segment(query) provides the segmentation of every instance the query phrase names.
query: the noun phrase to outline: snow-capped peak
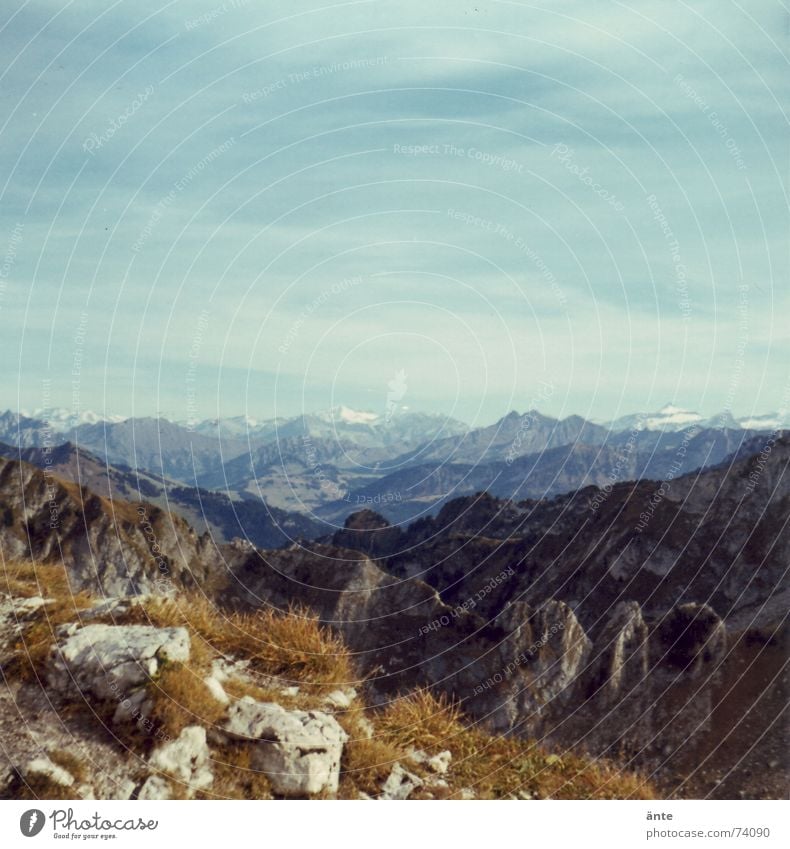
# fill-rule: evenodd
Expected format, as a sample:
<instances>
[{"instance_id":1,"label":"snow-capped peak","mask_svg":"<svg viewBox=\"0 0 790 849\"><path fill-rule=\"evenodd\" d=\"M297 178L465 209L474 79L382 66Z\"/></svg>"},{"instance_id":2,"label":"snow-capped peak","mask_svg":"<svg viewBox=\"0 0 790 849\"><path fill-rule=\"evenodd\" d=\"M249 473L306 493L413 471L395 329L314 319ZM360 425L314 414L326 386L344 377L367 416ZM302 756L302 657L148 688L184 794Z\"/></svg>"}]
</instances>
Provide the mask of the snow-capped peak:
<instances>
[{"instance_id":1,"label":"snow-capped peak","mask_svg":"<svg viewBox=\"0 0 790 849\"><path fill-rule=\"evenodd\" d=\"M339 421L348 424L368 425L376 423L380 417L378 413L367 411L358 411L344 405L340 405L331 409L321 417L331 422L335 422Z\"/></svg>"},{"instance_id":2,"label":"snow-capped peak","mask_svg":"<svg viewBox=\"0 0 790 849\"><path fill-rule=\"evenodd\" d=\"M379 419L379 415L372 412L362 411L358 411L342 406L340 411L340 415L343 420L349 423L362 424L370 424L375 422Z\"/></svg>"},{"instance_id":3,"label":"snow-capped peak","mask_svg":"<svg viewBox=\"0 0 790 849\"><path fill-rule=\"evenodd\" d=\"M658 429L663 426L670 425L688 425L700 422L704 419L699 413L686 410L670 403L665 405L656 413L652 414L648 414L646 425L648 429Z\"/></svg>"},{"instance_id":4,"label":"snow-capped peak","mask_svg":"<svg viewBox=\"0 0 790 849\"><path fill-rule=\"evenodd\" d=\"M37 409L31 412L21 411L23 415L46 422L52 429L58 432L66 432L81 425L105 422L112 423L118 423L124 421L127 417L118 415L100 414L90 410L75 411L65 408L50 408L46 409Z\"/></svg>"},{"instance_id":5,"label":"snow-capped peak","mask_svg":"<svg viewBox=\"0 0 790 849\"><path fill-rule=\"evenodd\" d=\"M624 416L607 424L611 429L616 431L631 430L681 430L692 425L705 421L699 413L686 410L669 402L656 412L648 413L640 413Z\"/></svg>"},{"instance_id":6,"label":"snow-capped peak","mask_svg":"<svg viewBox=\"0 0 790 849\"><path fill-rule=\"evenodd\" d=\"M670 403L665 405L658 411L658 415L671 416L677 415L679 414L684 415L688 415L690 411L687 411L682 408Z\"/></svg>"},{"instance_id":7,"label":"snow-capped peak","mask_svg":"<svg viewBox=\"0 0 790 849\"><path fill-rule=\"evenodd\" d=\"M777 413L767 413L767 414L747 416L738 419L738 424L744 429L767 430L778 430L790 428L790 415Z\"/></svg>"}]
</instances>

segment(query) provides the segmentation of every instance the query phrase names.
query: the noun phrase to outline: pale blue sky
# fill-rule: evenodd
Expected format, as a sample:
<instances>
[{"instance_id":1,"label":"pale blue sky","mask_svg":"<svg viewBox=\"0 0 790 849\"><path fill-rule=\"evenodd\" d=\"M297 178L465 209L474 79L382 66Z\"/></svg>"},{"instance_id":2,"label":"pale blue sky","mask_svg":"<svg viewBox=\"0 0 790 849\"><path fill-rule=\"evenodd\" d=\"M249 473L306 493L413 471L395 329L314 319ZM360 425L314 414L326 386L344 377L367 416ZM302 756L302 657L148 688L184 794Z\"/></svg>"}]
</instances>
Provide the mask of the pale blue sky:
<instances>
[{"instance_id":1,"label":"pale blue sky","mask_svg":"<svg viewBox=\"0 0 790 849\"><path fill-rule=\"evenodd\" d=\"M404 405L488 423L513 408L608 418L672 401L710 415L725 406L742 415L786 406L789 379L790 235L787 186L790 23L780 2L551 3L295 2L39 2L9 2L2 13L0 155L0 305L4 370L0 407L74 406L142 416L161 409L173 417L288 414L340 404L384 411L388 383L401 368L407 373Z\"/></svg>"}]
</instances>

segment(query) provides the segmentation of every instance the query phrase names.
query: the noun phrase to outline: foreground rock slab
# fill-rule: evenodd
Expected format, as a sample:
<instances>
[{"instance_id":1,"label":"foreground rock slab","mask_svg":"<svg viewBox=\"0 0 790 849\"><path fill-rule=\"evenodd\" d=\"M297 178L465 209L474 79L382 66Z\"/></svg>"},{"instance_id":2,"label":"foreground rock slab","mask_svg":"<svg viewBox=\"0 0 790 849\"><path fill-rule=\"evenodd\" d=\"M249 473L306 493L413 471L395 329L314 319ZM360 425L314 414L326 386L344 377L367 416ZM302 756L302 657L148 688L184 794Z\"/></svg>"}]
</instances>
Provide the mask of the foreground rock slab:
<instances>
[{"instance_id":1,"label":"foreground rock slab","mask_svg":"<svg viewBox=\"0 0 790 849\"><path fill-rule=\"evenodd\" d=\"M248 740L252 746L251 766L266 774L275 793L285 796L298 797L317 794L323 792L335 793L338 789L341 758L344 744L349 737L332 716L320 711L287 710L278 704L258 702L247 696L231 706L224 728L227 735L236 739Z\"/></svg>"},{"instance_id":2,"label":"foreground rock slab","mask_svg":"<svg viewBox=\"0 0 790 849\"><path fill-rule=\"evenodd\" d=\"M198 790L208 788L213 782L213 775L210 768L210 754L206 739L206 729L200 726L189 726L181 731L179 737L155 749L148 760L151 767L171 777L186 787L188 796L192 796Z\"/></svg>"},{"instance_id":3,"label":"foreground rock slab","mask_svg":"<svg viewBox=\"0 0 790 849\"><path fill-rule=\"evenodd\" d=\"M129 716L137 716L145 713L145 685L157 674L163 662L187 662L190 654L190 640L187 630L181 627L161 628L140 625L114 626L97 624L79 628L73 625L61 630L61 641L53 648L48 667L48 681L50 686L62 692L75 686L84 694L105 702L118 701L115 722Z\"/></svg>"}]
</instances>

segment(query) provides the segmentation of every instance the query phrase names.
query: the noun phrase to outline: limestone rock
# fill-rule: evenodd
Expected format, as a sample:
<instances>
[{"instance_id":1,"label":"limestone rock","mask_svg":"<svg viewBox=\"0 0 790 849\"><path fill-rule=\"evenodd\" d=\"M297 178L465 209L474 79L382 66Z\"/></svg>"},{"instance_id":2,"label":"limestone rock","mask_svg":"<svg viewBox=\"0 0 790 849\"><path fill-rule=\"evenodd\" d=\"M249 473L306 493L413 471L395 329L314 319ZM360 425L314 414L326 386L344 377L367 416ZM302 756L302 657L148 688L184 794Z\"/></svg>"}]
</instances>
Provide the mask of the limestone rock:
<instances>
[{"instance_id":1,"label":"limestone rock","mask_svg":"<svg viewBox=\"0 0 790 849\"><path fill-rule=\"evenodd\" d=\"M353 701L357 696L357 691L351 687L344 690L338 689L333 691L327 695L325 701L329 706L343 710L348 709Z\"/></svg>"},{"instance_id":2,"label":"limestone rock","mask_svg":"<svg viewBox=\"0 0 790 849\"><path fill-rule=\"evenodd\" d=\"M189 726L182 731L178 738L155 749L149 759L151 767L170 776L186 786L190 796L200 789L204 789L212 784L213 776L209 765L210 755L206 740L206 729L199 726Z\"/></svg>"},{"instance_id":3,"label":"limestone rock","mask_svg":"<svg viewBox=\"0 0 790 849\"><path fill-rule=\"evenodd\" d=\"M248 740L253 747L251 766L267 774L275 792L285 796L297 796L313 795L323 791L336 792L338 788L340 763L343 746L349 737L333 717L320 711L287 710L276 703L260 703L248 696L232 705L224 729L229 736L237 739Z\"/></svg>"},{"instance_id":4,"label":"limestone rock","mask_svg":"<svg viewBox=\"0 0 790 849\"><path fill-rule=\"evenodd\" d=\"M132 779L128 778L112 788L111 796L109 798L125 801L131 799L137 787L136 783Z\"/></svg>"},{"instance_id":5,"label":"limestone rock","mask_svg":"<svg viewBox=\"0 0 790 849\"><path fill-rule=\"evenodd\" d=\"M619 698L624 691L633 690L641 684L648 672L648 628L643 618L640 604L633 602L619 602L595 642L590 668L591 681L590 692L604 704L611 704Z\"/></svg>"},{"instance_id":6,"label":"limestone rock","mask_svg":"<svg viewBox=\"0 0 790 849\"><path fill-rule=\"evenodd\" d=\"M230 703L230 698L227 694L221 682L215 677L212 675L204 678L204 683L211 694L216 700L222 704L227 705Z\"/></svg>"},{"instance_id":7,"label":"limestone rock","mask_svg":"<svg viewBox=\"0 0 790 849\"><path fill-rule=\"evenodd\" d=\"M74 777L65 769L56 764L46 757L40 757L32 760L28 763L24 769L24 774L28 777L38 776L43 777L56 784L66 787L71 787L75 781Z\"/></svg>"},{"instance_id":8,"label":"limestone rock","mask_svg":"<svg viewBox=\"0 0 790 849\"><path fill-rule=\"evenodd\" d=\"M445 750L432 757L422 750L410 750L409 757L414 763L421 764L426 766L438 775L445 775L448 771L452 758L452 754L449 750Z\"/></svg>"},{"instance_id":9,"label":"limestone rock","mask_svg":"<svg viewBox=\"0 0 790 849\"><path fill-rule=\"evenodd\" d=\"M379 798L382 800L405 800L417 789L424 784L421 778L405 769L399 762L396 762L390 774L382 787L382 792Z\"/></svg>"},{"instance_id":10,"label":"limestone rock","mask_svg":"<svg viewBox=\"0 0 790 849\"><path fill-rule=\"evenodd\" d=\"M144 686L156 675L163 661L188 661L190 652L190 642L187 630L179 627L161 628L139 625L115 626L95 624L81 628L67 627L62 631L62 639L53 649L49 662L47 675L50 686L62 692L75 685L83 693L102 701L119 701L114 720L145 713L146 702Z\"/></svg>"}]
</instances>

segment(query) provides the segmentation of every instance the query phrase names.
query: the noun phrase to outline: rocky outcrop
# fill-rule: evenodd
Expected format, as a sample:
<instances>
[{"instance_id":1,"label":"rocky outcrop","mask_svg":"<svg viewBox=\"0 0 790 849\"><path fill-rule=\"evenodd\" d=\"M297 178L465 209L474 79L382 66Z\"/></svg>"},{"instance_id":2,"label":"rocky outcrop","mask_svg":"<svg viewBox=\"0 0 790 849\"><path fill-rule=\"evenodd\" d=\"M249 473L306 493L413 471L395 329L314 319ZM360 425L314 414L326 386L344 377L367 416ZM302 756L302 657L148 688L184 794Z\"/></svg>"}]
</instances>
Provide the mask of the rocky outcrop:
<instances>
[{"instance_id":1,"label":"rocky outcrop","mask_svg":"<svg viewBox=\"0 0 790 849\"><path fill-rule=\"evenodd\" d=\"M400 763L396 762L393 766L391 773L383 784L379 799L387 801L396 800L405 800L409 798L413 792L423 786L423 780L418 776L403 767Z\"/></svg>"},{"instance_id":2,"label":"rocky outcrop","mask_svg":"<svg viewBox=\"0 0 790 849\"><path fill-rule=\"evenodd\" d=\"M117 703L113 719L116 722L145 718L148 708L146 685L157 673L163 661L186 662L189 658L191 644L186 628L158 628L140 625L88 625L81 628L75 624L61 628L59 642L53 647L47 670L48 682L55 692L63 692L76 688L84 695L102 702Z\"/></svg>"},{"instance_id":3,"label":"rocky outcrop","mask_svg":"<svg viewBox=\"0 0 790 849\"><path fill-rule=\"evenodd\" d=\"M616 602L610 611L601 610L586 628L570 603L551 598L537 605L521 600L503 604L494 617L484 615L508 587L519 586L521 571L515 567L504 568L488 580L460 574L456 580L475 590L454 588L455 604L447 604L442 596L419 578L396 579L359 552L319 545L251 556L238 576L250 591L249 604L271 604L284 607L295 597L313 609L326 624L338 630L365 666L368 698L386 703L399 690L428 686L451 697L490 731L547 739L556 745L577 747L603 755L636 751L642 764L661 764L663 746L676 747L690 732L717 744L711 733L719 666L726 656L727 638L725 624L710 606L691 603L674 605L663 614L647 613L637 601Z\"/></svg>"},{"instance_id":4,"label":"rocky outcrop","mask_svg":"<svg viewBox=\"0 0 790 849\"><path fill-rule=\"evenodd\" d=\"M230 547L220 552L208 535L198 536L185 521L153 505L108 499L25 463L0 458L0 533L6 558L28 559L45 563L62 563L68 572L71 585L75 591L88 590L98 595L125 596L144 593L168 594L198 584L210 587L221 571L218 566L222 561L233 563L236 554Z\"/></svg>"},{"instance_id":5,"label":"rocky outcrop","mask_svg":"<svg viewBox=\"0 0 790 849\"><path fill-rule=\"evenodd\" d=\"M333 545L343 548L357 550L374 558L387 556L398 549L401 536L400 528L392 526L384 517L372 510L366 509L354 513L347 518L343 528L335 532L332 538Z\"/></svg>"},{"instance_id":6,"label":"rocky outcrop","mask_svg":"<svg viewBox=\"0 0 790 849\"><path fill-rule=\"evenodd\" d=\"M247 741L252 748L250 765L266 774L275 792L284 796L297 797L337 791L343 746L349 737L333 717L321 711L288 710L275 703L260 703L249 697L245 697L233 704L229 710L227 720L222 727L223 733L232 739Z\"/></svg>"},{"instance_id":7,"label":"rocky outcrop","mask_svg":"<svg viewBox=\"0 0 790 849\"><path fill-rule=\"evenodd\" d=\"M672 608L659 622L656 629L654 645L655 662L694 677L704 674L723 660L727 646L727 633L724 624L710 606L704 604L688 603Z\"/></svg>"},{"instance_id":8,"label":"rocky outcrop","mask_svg":"<svg viewBox=\"0 0 790 849\"><path fill-rule=\"evenodd\" d=\"M602 709L622 699L624 693L638 689L643 683L649 671L648 642L649 629L643 618L640 606L635 602L621 602L615 608L596 640L595 652L589 666L589 680L588 693Z\"/></svg>"},{"instance_id":9,"label":"rocky outcrop","mask_svg":"<svg viewBox=\"0 0 790 849\"><path fill-rule=\"evenodd\" d=\"M149 758L149 766L157 772L147 780L140 793L140 798L169 798L172 792L166 779L170 778L183 788L187 797L192 797L198 791L210 787L213 781L213 776L210 766L210 754L206 738L206 729L200 726L189 726L183 730L177 739L170 741L155 749Z\"/></svg>"}]
</instances>

